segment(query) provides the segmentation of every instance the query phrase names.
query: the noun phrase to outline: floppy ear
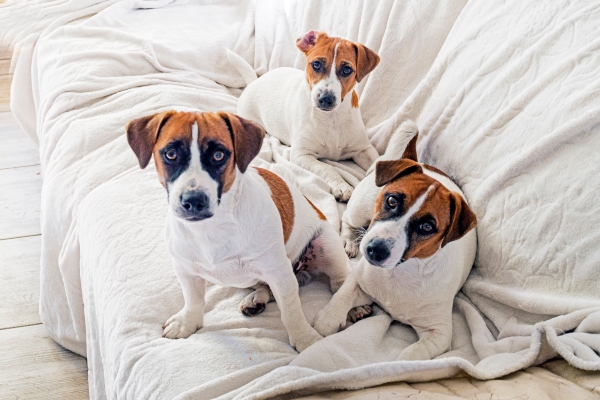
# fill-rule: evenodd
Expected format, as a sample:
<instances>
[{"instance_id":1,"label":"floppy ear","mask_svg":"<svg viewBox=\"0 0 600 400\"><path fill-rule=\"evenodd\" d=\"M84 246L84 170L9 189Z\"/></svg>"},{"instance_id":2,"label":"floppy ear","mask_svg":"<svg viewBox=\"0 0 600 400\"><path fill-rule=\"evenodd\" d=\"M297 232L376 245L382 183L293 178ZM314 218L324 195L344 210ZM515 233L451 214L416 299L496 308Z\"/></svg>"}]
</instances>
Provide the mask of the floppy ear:
<instances>
[{"instance_id":1,"label":"floppy ear","mask_svg":"<svg viewBox=\"0 0 600 400\"><path fill-rule=\"evenodd\" d=\"M422 172L422 167L417 163L409 159L399 159L401 160L385 161L378 161L375 168L375 184L379 187L383 186L395 179L402 176L417 172Z\"/></svg>"},{"instance_id":2,"label":"floppy ear","mask_svg":"<svg viewBox=\"0 0 600 400\"><path fill-rule=\"evenodd\" d=\"M142 169L146 168L152 156L153 150L158 138L159 133L161 129L167 121L169 117L173 115L175 111L164 112L144 117L130 121L126 126L128 143L138 158L139 164Z\"/></svg>"},{"instance_id":3,"label":"floppy ear","mask_svg":"<svg viewBox=\"0 0 600 400\"><path fill-rule=\"evenodd\" d=\"M457 193L452 192L450 200L450 226L441 246L442 247L451 242L459 239L477 225L476 217L464 199Z\"/></svg>"},{"instance_id":4,"label":"floppy ear","mask_svg":"<svg viewBox=\"0 0 600 400\"><path fill-rule=\"evenodd\" d=\"M375 52L363 45L358 43L354 43L357 50L357 64L356 79L358 83L371 72L377 66L380 61L380 58Z\"/></svg>"},{"instance_id":5,"label":"floppy ear","mask_svg":"<svg viewBox=\"0 0 600 400\"><path fill-rule=\"evenodd\" d=\"M403 159L409 159L418 162L418 157L417 155L416 144L418 136L419 135L415 135L410 141L406 147L404 152L402 156Z\"/></svg>"},{"instance_id":6,"label":"floppy ear","mask_svg":"<svg viewBox=\"0 0 600 400\"><path fill-rule=\"evenodd\" d=\"M296 39L296 44L297 48L306 54L314 47L319 37L327 37L326 33L321 32L317 32L313 30L308 32L302 37Z\"/></svg>"},{"instance_id":7,"label":"floppy ear","mask_svg":"<svg viewBox=\"0 0 600 400\"><path fill-rule=\"evenodd\" d=\"M265 130L259 125L249 120L240 117L234 114L226 112L219 112L218 114L226 123L230 132L234 146L235 159L237 166L241 173L244 173L250 163L259 153L265 133Z\"/></svg>"}]
</instances>

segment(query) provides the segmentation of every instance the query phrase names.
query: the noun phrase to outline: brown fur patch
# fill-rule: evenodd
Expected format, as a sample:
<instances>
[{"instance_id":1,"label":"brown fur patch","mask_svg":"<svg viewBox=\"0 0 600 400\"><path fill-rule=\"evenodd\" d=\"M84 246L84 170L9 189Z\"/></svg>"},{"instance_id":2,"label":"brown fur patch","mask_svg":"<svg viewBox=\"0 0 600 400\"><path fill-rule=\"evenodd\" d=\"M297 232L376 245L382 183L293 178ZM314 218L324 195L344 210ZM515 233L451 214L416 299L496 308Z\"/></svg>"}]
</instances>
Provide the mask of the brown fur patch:
<instances>
[{"instance_id":1,"label":"brown fur patch","mask_svg":"<svg viewBox=\"0 0 600 400\"><path fill-rule=\"evenodd\" d=\"M293 229L295 217L293 199L290 190L284 180L274 173L262 168L256 168L259 174L265 181L271 189L271 196L276 206L281 218L284 236L284 243L287 243Z\"/></svg>"},{"instance_id":2,"label":"brown fur patch","mask_svg":"<svg viewBox=\"0 0 600 400\"><path fill-rule=\"evenodd\" d=\"M337 37L330 37L323 32L312 33L308 33L312 35L310 40L305 40L306 36L297 40L297 47L306 54L307 61L306 68L307 80L310 88L319 81L328 77L332 67L336 70L336 74L342 85L341 102L354 87L357 82L359 82L376 67L380 59L377 54L362 44L353 42ZM312 68L312 63L317 60L323 62L326 67L318 72ZM341 71L344 66L352 67L353 73L346 77L341 75ZM331 66L335 56L336 62L336 66ZM337 55L334 53L337 45Z\"/></svg>"},{"instance_id":3,"label":"brown fur patch","mask_svg":"<svg viewBox=\"0 0 600 400\"><path fill-rule=\"evenodd\" d=\"M352 94L352 99L351 106L354 108L358 108L359 104L359 100L356 91L353 91Z\"/></svg>"},{"instance_id":4,"label":"brown fur patch","mask_svg":"<svg viewBox=\"0 0 600 400\"><path fill-rule=\"evenodd\" d=\"M326 216L305 196L304 196L308 202L316 212L321 220L327 220Z\"/></svg>"}]
</instances>

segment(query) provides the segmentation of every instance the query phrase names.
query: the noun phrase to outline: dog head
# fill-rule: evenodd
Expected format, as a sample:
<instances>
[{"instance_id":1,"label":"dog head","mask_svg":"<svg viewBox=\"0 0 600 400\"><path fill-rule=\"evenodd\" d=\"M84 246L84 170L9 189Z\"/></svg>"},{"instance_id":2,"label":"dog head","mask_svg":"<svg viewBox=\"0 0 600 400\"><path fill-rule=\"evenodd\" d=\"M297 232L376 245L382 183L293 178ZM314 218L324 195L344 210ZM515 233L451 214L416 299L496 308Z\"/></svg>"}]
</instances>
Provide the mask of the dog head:
<instances>
[{"instance_id":1,"label":"dog head","mask_svg":"<svg viewBox=\"0 0 600 400\"><path fill-rule=\"evenodd\" d=\"M368 231L361 242L360 249L370 264L384 268L392 268L408 259L415 258L423 259L431 256L450 242L460 239L476 225L476 217L460 194L449 190L437 180L423 173L422 165L408 158L393 161L381 161L376 164L376 185L384 187L376 203L375 213Z\"/></svg>"},{"instance_id":2,"label":"dog head","mask_svg":"<svg viewBox=\"0 0 600 400\"><path fill-rule=\"evenodd\" d=\"M259 152L265 132L259 125L230 113L201 113L168 111L133 120L127 126L127 139L138 159L141 169L145 168L153 155L160 183L167 189L169 205L175 216L185 221L199 221L212 217L220 202L222 194L227 192L233 186L237 172L244 173L252 160Z\"/></svg>"},{"instance_id":3,"label":"dog head","mask_svg":"<svg viewBox=\"0 0 600 400\"><path fill-rule=\"evenodd\" d=\"M296 45L306 56L307 60L306 71L307 79L311 92L311 101L313 106L323 111L334 111L352 90L357 82L359 82L376 67L380 60L379 56L373 51L361 44L335 37L330 37L322 32L310 31L296 41Z\"/></svg>"}]
</instances>

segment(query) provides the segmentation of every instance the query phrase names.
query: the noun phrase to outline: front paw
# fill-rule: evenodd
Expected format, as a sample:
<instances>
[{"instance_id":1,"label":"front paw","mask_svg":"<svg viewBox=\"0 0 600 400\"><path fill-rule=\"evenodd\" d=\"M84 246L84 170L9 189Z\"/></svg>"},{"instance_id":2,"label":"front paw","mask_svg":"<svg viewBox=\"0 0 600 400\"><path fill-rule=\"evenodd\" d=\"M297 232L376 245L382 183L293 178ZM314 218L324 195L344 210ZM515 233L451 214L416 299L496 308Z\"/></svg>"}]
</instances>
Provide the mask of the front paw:
<instances>
[{"instance_id":1,"label":"front paw","mask_svg":"<svg viewBox=\"0 0 600 400\"><path fill-rule=\"evenodd\" d=\"M300 337L295 339L290 338L290 342L293 347L300 353L301 352L323 338L322 336L318 334L315 330L311 329L311 332L300 335Z\"/></svg>"},{"instance_id":2,"label":"front paw","mask_svg":"<svg viewBox=\"0 0 600 400\"><path fill-rule=\"evenodd\" d=\"M183 310L181 311L169 318L163 326L163 337L172 339L181 338L186 338L188 337L202 327L203 321L203 315L193 315L193 313Z\"/></svg>"},{"instance_id":3,"label":"front paw","mask_svg":"<svg viewBox=\"0 0 600 400\"><path fill-rule=\"evenodd\" d=\"M346 322L346 318L345 314L343 320L334 316L327 312L327 310L321 310L317 315L314 320L313 326L317 332L325 337L338 332L341 328L345 326Z\"/></svg>"},{"instance_id":4,"label":"front paw","mask_svg":"<svg viewBox=\"0 0 600 400\"><path fill-rule=\"evenodd\" d=\"M336 185L332 186L332 193L336 199L337 200L341 202L345 202L349 200L353 192L354 188L346 182L345 181Z\"/></svg>"},{"instance_id":5,"label":"front paw","mask_svg":"<svg viewBox=\"0 0 600 400\"><path fill-rule=\"evenodd\" d=\"M353 240L346 238L342 238L344 245L344 247L345 251L349 258L353 258L357 256L359 251L359 245Z\"/></svg>"}]
</instances>

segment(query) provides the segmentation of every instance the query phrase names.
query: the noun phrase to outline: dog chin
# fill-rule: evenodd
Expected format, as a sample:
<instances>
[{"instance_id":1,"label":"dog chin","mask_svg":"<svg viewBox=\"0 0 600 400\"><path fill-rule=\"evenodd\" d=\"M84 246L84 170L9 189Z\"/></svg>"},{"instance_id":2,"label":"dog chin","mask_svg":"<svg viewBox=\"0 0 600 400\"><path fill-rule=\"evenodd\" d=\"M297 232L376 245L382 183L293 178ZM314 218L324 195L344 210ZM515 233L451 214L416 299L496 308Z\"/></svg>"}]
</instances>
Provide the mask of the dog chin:
<instances>
[{"instance_id":1,"label":"dog chin","mask_svg":"<svg viewBox=\"0 0 600 400\"><path fill-rule=\"evenodd\" d=\"M184 222L191 223L195 223L203 221L210 218L214 215L212 212L209 212L203 213L199 215L190 215L186 213L182 213L178 211L174 211L173 213L176 218Z\"/></svg>"}]
</instances>

